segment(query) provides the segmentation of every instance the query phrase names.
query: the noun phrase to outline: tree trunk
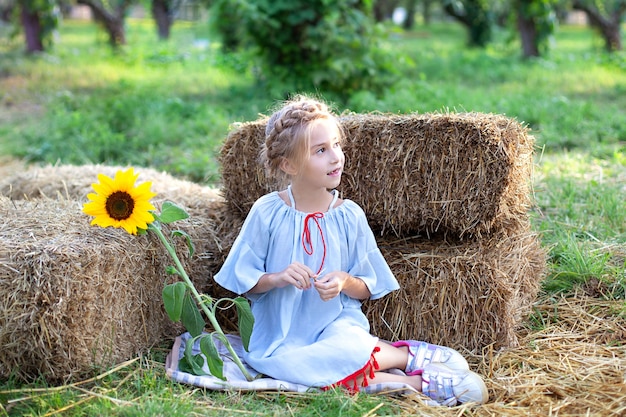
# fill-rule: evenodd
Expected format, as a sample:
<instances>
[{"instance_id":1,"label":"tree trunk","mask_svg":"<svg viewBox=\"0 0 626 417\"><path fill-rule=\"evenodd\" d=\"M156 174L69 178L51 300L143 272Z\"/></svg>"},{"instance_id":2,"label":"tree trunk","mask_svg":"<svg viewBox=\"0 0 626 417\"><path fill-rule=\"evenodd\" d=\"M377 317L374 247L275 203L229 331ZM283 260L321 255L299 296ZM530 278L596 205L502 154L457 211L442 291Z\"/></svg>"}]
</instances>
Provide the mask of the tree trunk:
<instances>
[{"instance_id":1,"label":"tree trunk","mask_svg":"<svg viewBox=\"0 0 626 417\"><path fill-rule=\"evenodd\" d=\"M517 17L517 24L522 46L523 56L525 58L537 57L540 55L538 47L537 30L534 20L524 17L522 13L518 10Z\"/></svg>"},{"instance_id":2,"label":"tree trunk","mask_svg":"<svg viewBox=\"0 0 626 417\"><path fill-rule=\"evenodd\" d=\"M131 0L124 0L119 3L115 9L108 10L100 0L77 0L77 3L87 5L91 10L96 21L102 24L109 36L109 42L112 47L117 47L126 44L125 31L125 26L124 17L128 8L131 4Z\"/></svg>"},{"instance_id":3,"label":"tree trunk","mask_svg":"<svg viewBox=\"0 0 626 417\"><path fill-rule=\"evenodd\" d=\"M600 11L580 0L573 1L573 8L584 12L588 18L591 26L599 31L605 42L605 48L608 52L621 51L623 48L621 38L621 23L622 17L626 11L626 1L622 1L617 4L615 10L609 11L609 16L603 16Z\"/></svg>"},{"instance_id":4,"label":"tree trunk","mask_svg":"<svg viewBox=\"0 0 626 417\"><path fill-rule=\"evenodd\" d=\"M36 11L30 11L28 6L25 1L20 1L20 7L21 11L20 15L21 21L23 27L26 44L26 49L28 53L43 52L44 48L42 40L42 36L43 32L39 15Z\"/></svg>"},{"instance_id":5,"label":"tree trunk","mask_svg":"<svg viewBox=\"0 0 626 417\"><path fill-rule=\"evenodd\" d=\"M158 36L160 40L165 40L169 39L170 35L170 31L173 21L172 14L167 0L152 0L152 5L151 9L153 18L157 26Z\"/></svg>"}]
</instances>

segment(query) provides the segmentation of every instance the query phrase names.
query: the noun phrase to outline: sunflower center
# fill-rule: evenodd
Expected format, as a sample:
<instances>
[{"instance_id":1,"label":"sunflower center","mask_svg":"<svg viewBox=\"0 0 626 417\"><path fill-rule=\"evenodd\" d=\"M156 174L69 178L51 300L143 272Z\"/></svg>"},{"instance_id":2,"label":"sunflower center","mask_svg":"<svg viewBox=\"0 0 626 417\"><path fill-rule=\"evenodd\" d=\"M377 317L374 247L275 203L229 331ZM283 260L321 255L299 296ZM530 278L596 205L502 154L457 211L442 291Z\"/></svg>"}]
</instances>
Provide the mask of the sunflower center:
<instances>
[{"instance_id":1,"label":"sunflower center","mask_svg":"<svg viewBox=\"0 0 626 417\"><path fill-rule=\"evenodd\" d=\"M131 195L126 192L122 191L116 191L109 196L106 201L106 210L109 216L115 220L119 221L127 219L132 215L135 203L135 202Z\"/></svg>"}]
</instances>

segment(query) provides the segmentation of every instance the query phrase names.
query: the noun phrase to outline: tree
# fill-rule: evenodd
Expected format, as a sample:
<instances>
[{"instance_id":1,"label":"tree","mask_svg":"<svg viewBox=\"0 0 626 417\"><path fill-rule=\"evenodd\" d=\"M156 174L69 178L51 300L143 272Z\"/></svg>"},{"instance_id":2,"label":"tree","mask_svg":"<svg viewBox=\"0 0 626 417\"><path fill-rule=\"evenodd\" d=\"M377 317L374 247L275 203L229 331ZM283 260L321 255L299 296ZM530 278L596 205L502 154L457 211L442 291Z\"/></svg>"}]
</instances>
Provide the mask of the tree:
<instances>
[{"instance_id":1,"label":"tree","mask_svg":"<svg viewBox=\"0 0 626 417\"><path fill-rule=\"evenodd\" d=\"M374 18L376 22L382 22L391 18L393 14L395 8L399 6L401 0L374 0L373 3L373 7L372 9Z\"/></svg>"},{"instance_id":2,"label":"tree","mask_svg":"<svg viewBox=\"0 0 626 417\"><path fill-rule=\"evenodd\" d=\"M608 52L621 51L623 48L621 38L621 24L623 17L626 12L626 0L607 0L603 1L597 0L573 0L573 8L582 11L587 15L590 25L600 33L604 40L605 44L605 48Z\"/></svg>"},{"instance_id":3,"label":"tree","mask_svg":"<svg viewBox=\"0 0 626 417\"><path fill-rule=\"evenodd\" d=\"M19 0L17 4L19 6L13 11L19 13L19 18L16 18L20 23L23 29L26 45L26 52L31 53L44 51L46 47L52 43L52 32L57 28L58 20L54 0Z\"/></svg>"},{"instance_id":4,"label":"tree","mask_svg":"<svg viewBox=\"0 0 626 417\"><path fill-rule=\"evenodd\" d=\"M286 89L290 91L323 91L337 94L341 100L355 91L366 89L375 92L381 91L394 75L395 68L379 44L382 34L377 31L370 14L369 1L365 0L239 0L237 4L246 38L258 54L260 64L257 72L259 79L267 82L270 88Z\"/></svg>"},{"instance_id":5,"label":"tree","mask_svg":"<svg viewBox=\"0 0 626 417\"><path fill-rule=\"evenodd\" d=\"M406 9L407 13L405 19L403 23L403 27L405 30L409 30L413 29L415 22L415 18L417 7L417 0L406 0Z\"/></svg>"},{"instance_id":6,"label":"tree","mask_svg":"<svg viewBox=\"0 0 626 417\"><path fill-rule=\"evenodd\" d=\"M169 39L170 35L171 27L173 25L176 12L178 11L182 3L182 0L152 0L151 5L151 12L157 27L158 36L160 40L164 40Z\"/></svg>"},{"instance_id":7,"label":"tree","mask_svg":"<svg viewBox=\"0 0 626 417\"><path fill-rule=\"evenodd\" d=\"M92 12L95 20L102 25L109 35L109 42L111 46L116 47L126 44L125 27L125 17L128 9L131 5L133 0L113 0L109 1L105 0L77 0L77 3L87 5Z\"/></svg>"},{"instance_id":8,"label":"tree","mask_svg":"<svg viewBox=\"0 0 626 417\"><path fill-rule=\"evenodd\" d=\"M480 47L484 47L491 41L493 32L493 17L487 0L444 0L443 4L445 13L447 13L460 23L466 27L468 35L468 45Z\"/></svg>"},{"instance_id":9,"label":"tree","mask_svg":"<svg viewBox=\"0 0 626 417\"><path fill-rule=\"evenodd\" d=\"M554 0L515 0L514 2L516 25L519 32L522 46L522 53L525 58L533 57L537 57L547 50L549 38L553 35L556 23L556 15L554 9Z\"/></svg>"}]
</instances>

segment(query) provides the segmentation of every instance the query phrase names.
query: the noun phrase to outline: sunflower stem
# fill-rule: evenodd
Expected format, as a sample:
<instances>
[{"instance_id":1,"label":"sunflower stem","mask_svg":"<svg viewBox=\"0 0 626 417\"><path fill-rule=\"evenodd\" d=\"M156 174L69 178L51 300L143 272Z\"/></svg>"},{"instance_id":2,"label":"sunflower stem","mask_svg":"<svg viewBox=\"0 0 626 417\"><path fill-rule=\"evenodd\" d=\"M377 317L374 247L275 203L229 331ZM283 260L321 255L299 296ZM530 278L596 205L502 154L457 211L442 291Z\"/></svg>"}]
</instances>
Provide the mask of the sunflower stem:
<instances>
[{"instance_id":1,"label":"sunflower stem","mask_svg":"<svg viewBox=\"0 0 626 417\"><path fill-rule=\"evenodd\" d=\"M254 378L248 371L230 343L218 322L214 312L207 307L207 302L212 304L216 301L211 297L205 294L205 300L197 290L185 270L173 246L166 237L159 226L152 223L148 223L148 230L153 231L158 237L165 247L167 251L173 260L177 271L191 292L198 304L209 320L215 331L224 336L223 338L220 338L231 355L233 360L248 381L252 381Z\"/></svg>"}]
</instances>

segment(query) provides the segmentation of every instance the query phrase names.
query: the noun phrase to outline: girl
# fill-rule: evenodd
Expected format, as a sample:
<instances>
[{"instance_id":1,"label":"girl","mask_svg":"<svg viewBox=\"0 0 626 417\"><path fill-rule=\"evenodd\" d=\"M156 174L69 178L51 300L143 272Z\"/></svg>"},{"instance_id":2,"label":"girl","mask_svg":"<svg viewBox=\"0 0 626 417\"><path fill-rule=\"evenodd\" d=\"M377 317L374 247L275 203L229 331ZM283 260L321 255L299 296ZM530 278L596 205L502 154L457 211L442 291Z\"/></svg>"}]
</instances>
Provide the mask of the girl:
<instances>
[{"instance_id":1,"label":"girl","mask_svg":"<svg viewBox=\"0 0 626 417\"><path fill-rule=\"evenodd\" d=\"M368 321L361 309L361 300L379 298L400 287L378 248L363 211L355 202L339 198L335 189L340 183L345 160L342 147L343 136L339 122L323 102L298 95L272 115L267 123L265 139L260 156L270 176L287 180L288 188L265 195L255 202L222 268L215 278L220 285L233 292L246 295L250 301L255 323L245 361L259 372L274 378L324 389L340 386L355 392L371 383L405 383L441 404L450 405L469 401L483 403L488 399L486 387L480 376L470 371L466 360L454 349L411 340L387 343L370 334Z\"/></svg>"}]
</instances>

